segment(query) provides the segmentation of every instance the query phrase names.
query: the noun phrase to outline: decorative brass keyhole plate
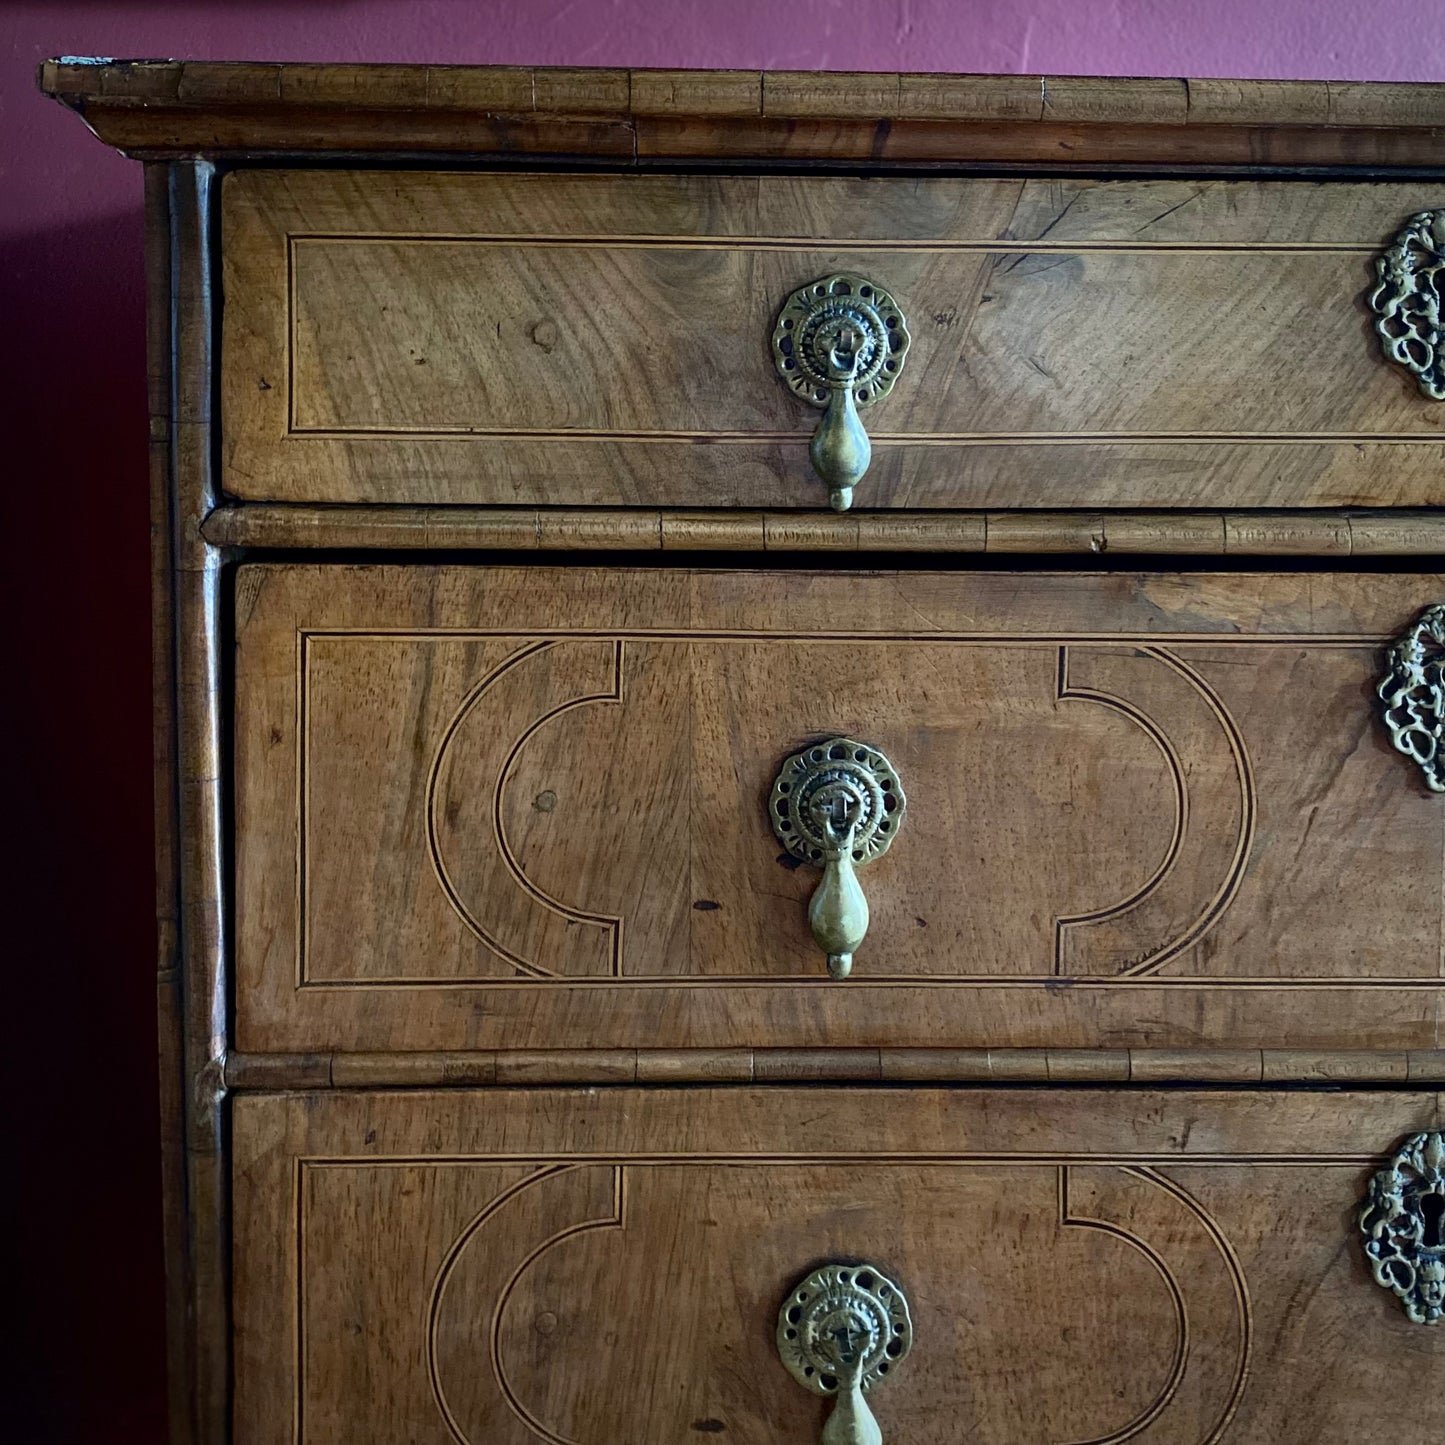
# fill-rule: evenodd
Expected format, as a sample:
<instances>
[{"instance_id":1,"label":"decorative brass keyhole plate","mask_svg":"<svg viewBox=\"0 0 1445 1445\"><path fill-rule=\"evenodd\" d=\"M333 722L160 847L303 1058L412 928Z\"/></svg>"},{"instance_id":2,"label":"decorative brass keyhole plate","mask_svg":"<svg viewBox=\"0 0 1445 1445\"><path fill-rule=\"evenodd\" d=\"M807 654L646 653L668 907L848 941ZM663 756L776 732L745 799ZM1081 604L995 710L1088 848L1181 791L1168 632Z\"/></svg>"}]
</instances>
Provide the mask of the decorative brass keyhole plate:
<instances>
[{"instance_id":1,"label":"decorative brass keyhole plate","mask_svg":"<svg viewBox=\"0 0 1445 1445\"><path fill-rule=\"evenodd\" d=\"M799 1385L821 1396L846 1396L854 1387L861 1393L876 1387L907 1355L912 1343L912 1324L906 1299L900 1288L873 1265L831 1263L814 1270L791 1291L779 1310L777 1344L782 1361Z\"/></svg>"},{"instance_id":2,"label":"decorative brass keyhole plate","mask_svg":"<svg viewBox=\"0 0 1445 1445\"><path fill-rule=\"evenodd\" d=\"M1376 316L1376 329L1386 356L1414 374L1422 394L1435 400L1445 400L1445 329L1442 325L1442 292L1445 288L1445 210L1417 212L1376 260L1377 284L1369 296L1369 303Z\"/></svg>"},{"instance_id":3,"label":"decorative brass keyhole plate","mask_svg":"<svg viewBox=\"0 0 1445 1445\"><path fill-rule=\"evenodd\" d=\"M1377 686L1384 722L1395 748L1420 765L1428 789L1445 793L1445 755L1441 755L1445 734L1445 603L1427 606L1414 625L1393 644L1389 651L1386 673Z\"/></svg>"},{"instance_id":4,"label":"decorative brass keyhole plate","mask_svg":"<svg viewBox=\"0 0 1445 1445\"><path fill-rule=\"evenodd\" d=\"M871 462L871 444L857 414L857 408L872 405L891 391L903 367L910 341L905 319L893 296L867 279L846 272L814 280L789 296L778 314L772 337L772 350L779 374L794 393L810 405L827 408L809 448L814 468L830 488L830 501L835 510L845 510L851 503L853 489Z\"/></svg>"},{"instance_id":5,"label":"decorative brass keyhole plate","mask_svg":"<svg viewBox=\"0 0 1445 1445\"><path fill-rule=\"evenodd\" d=\"M1434 1326L1445 1314L1445 1132L1416 1133L1406 1140L1387 1165L1373 1177L1359 1216L1365 1251L1375 1282L1398 1296L1410 1321Z\"/></svg>"},{"instance_id":6,"label":"decorative brass keyhole plate","mask_svg":"<svg viewBox=\"0 0 1445 1445\"><path fill-rule=\"evenodd\" d=\"M786 758L774 783L769 808L774 833L792 857L823 869L823 877L810 902L809 919L815 940L827 956L830 974L837 980L849 976L855 951L866 934L870 911L854 871L885 852L900 830L907 803L896 770L883 754L864 742L836 736Z\"/></svg>"}]
</instances>

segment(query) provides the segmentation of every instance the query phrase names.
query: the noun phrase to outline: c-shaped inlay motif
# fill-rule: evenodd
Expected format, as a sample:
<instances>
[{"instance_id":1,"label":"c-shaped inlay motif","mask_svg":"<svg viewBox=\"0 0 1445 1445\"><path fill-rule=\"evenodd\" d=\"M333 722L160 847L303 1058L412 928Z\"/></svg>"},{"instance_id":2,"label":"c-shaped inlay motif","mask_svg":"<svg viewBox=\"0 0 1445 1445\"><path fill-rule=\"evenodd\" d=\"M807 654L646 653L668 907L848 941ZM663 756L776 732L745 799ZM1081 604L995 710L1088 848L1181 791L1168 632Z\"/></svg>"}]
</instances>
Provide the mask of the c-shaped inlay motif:
<instances>
[{"instance_id":1,"label":"c-shaped inlay motif","mask_svg":"<svg viewBox=\"0 0 1445 1445\"><path fill-rule=\"evenodd\" d=\"M539 889L523 870L503 822L502 795L520 755L537 732L571 709L589 704L618 702L622 699L623 643L615 640L564 643L537 642L524 646L469 690L445 729L430 769L426 794L429 852L438 883L471 932L522 976L552 978L559 971L537 960L567 958L566 976L615 975L620 971L623 932L620 918L577 909ZM488 820L470 831L482 844L462 868L449 858L453 835L448 821L467 810L488 809ZM516 888L538 905L523 915L514 910L484 911L485 900ZM469 749L467 772L490 781L484 792L458 781L457 746L464 739ZM515 737L498 731L489 718L526 716L532 719Z\"/></svg>"},{"instance_id":2,"label":"c-shaped inlay motif","mask_svg":"<svg viewBox=\"0 0 1445 1445\"><path fill-rule=\"evenodd\" d=\"M1139 727L1157 745L1173 784L1175 815L1173 834L1156 869L1139 887L1111 905L1056 920L1055 971L1062 975L1146 976L1155 974L1205 936L1227 910L1242 884L1254 836L1259 803L1252 767L1241 731L1220 697L1198 670L1171 651L1157 646L1119 647L1088 645L1059 648L1058 699L1088 701L1115 710Z\"/></svg>"},{"instance_id":3,"label":"c-shaped inlay motif","mask_svg":"<svg viewBox=\"0 0 1445 1445\"><path fill-rule=\"evenodd\" d=\"M756 739L696 742L703 729L723 730L728 723L701 712L694 666L708 679L724 669L729 643L591 638L527 642L468 691L440 736L427 784L427 833L436 880L467 929L516 977L617 978L624 976L624 922L643 933L644 976L687 976L687 897L699 830L711 827L719 804L744 824L747 786L739 758L773 766ZM1258 810L1252 767L1239 727L1200 670L1159 645L1092 643L1059 646L1056 702L1093 704L1124 717L1157 747L1173 796L1173 828L1153 870L1107 904L1056 918L1052 958L1037 959L1036 970L1065 976L1134 977L1158 974L1205 936L1227 910L1242 885ZM925 802L953 790L960 819L968 820L970 763L940 752L917 782ZM800 666L810 643L780 642L779 667ZM919 885L903 863L890 867L893 899ZM719 882L732 887L748 875L726 859ZM624 659L631 654L637 682L623 699ZM739 644L742 654L771 650L766 641ZM705 667L688 659L698 645L708 649ZM968 701L987 723L987 700ZM715 965L703 969L711 983L726 973ZM604 716L581 711L609 704ZM1030 688L1041 671L1030 662Z\"/></svg>"},{"instance_id":4,"label":"c-shaped inlay motif","mask_svg":"<svg viewBox=\"0 0 1445 1445\"><path fill-rule=\"evenodd\" d=\"M1060 1220L1065 1226L1100 1230L1127 1242L1153 1266L1173 1302L1176 1325L1174 1360L1153 1401L1138 1415L1111 1432L1069 1445L1120 1445L1131 1440L1143 1445L1162 1445L1179 1437L1164 1417L1172 1409L1209 1421L1197 1445L1213 1445L1223 1437L1240 1404L1248 1378L1253 1327L1251 1304L1242 1266L1224 1233L1193 1197L1158 1170L1146 1167L1110 1168L1062 1165L1059 1170ZM1218 1268L1185 1270L1172 1263L1155 1245L1156 1240L1189 1241L1187 1253L1214 1260ZM1226 1329L1197 1330L1192 1321L1197 1317L1230 1322Z\"/></svg>"},{"instance_id":5,"label":"c-shaped inlay motif","mask_svg":"<svg viewBox=\"0 0 1445 1445\"><path fill-rule=\"evenodd\" d=\"M427 1358L436 1405L456 1445L614 1445L621 1439L654 1445L681 1438L698 1420L717 1421L736 1438L815 1441L828 1409L793 1386L778 1369L774 1334L778 1299L809 1262L803 1238L773 1206L797 1186L818 1210L813 1248L844 1259L872 1257L887 1236L899 1244L890 1182L875 1199L867 1182L900 1166L856 1160L780 1165L741 1159L653 1164L543 1165L505 1189L462 1230L438 1268L428 1309ZM1122 1290L1116 1328L1142 1314L1159 1319L1161 1300L1112 1251L1138 1256L1162 1293L1168 1348L1116 1364L1137 1404L1130 1419L1109 1421L1115 1390L1096 1389L1101 1428L1068 1445L1217 1445L1235 1416L1248 1379L1252 1320L1243 1271L1227 1239L1199 1201L1159 1169L1129 1165L1012 1165L958 1161L918 1196L974 1228L940 1229L929 1251L915 1254L915 1330L932 1353L958 1351L953 1400L924 1365L893 1385L878 1405L886 1439L889 1415L919 1385L929 1391L920 1408L952 1417L968 1401L987 1409L966 1387L970 1367L985 1342L1006 1360L1050 1337L1048 1318L1015 1314L1022 1302L1047 1314L1060 1304L1059 1278L1078 1280L1080 1268L1099 1269L1098 1291ZM989 1255L1000 1197L1042 1204L1057 1191L1057 1226L1044 1208L1030 1214L1030 1246L1003 1259ZM1099 1340L1065 1335L1054 1348L1069 1352L1050 1367L1078 1380ZM1077 1403L1037 1405L1051 1419L1077 1412ZM1069 1241L1076 1232L1101 1236L1098 1246ZM855 1205L832 1216L833 1202L852 1197ZM1152 1386L1142 1369L1163 1370ZM754 1212L740 1225L736 1206Z\"/></svg>"}]
</instances>

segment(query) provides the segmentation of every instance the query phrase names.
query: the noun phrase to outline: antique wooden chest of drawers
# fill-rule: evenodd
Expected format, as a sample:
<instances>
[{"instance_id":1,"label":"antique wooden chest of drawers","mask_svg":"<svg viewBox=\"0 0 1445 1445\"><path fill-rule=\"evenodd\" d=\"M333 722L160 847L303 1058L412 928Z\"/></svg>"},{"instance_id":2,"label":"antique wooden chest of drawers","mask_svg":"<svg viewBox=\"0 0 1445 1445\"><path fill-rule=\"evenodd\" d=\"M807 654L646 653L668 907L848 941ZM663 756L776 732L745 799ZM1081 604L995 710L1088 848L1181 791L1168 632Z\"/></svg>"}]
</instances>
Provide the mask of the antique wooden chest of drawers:
<instances>
[{"instance_id":1,"label":"antique wooden chest of drawers","mask_svg":"<svg viewBox=\"0 0 1445 1445\"><path fill-rule=\"evenodd\" d=\"M1445 89L1419 86L56 61L41 84L146 166L151 244L163 1058L176 1445L674 1445L681 1440L1193 1445L1437 1440L1445 1370L1445 352Z\"/></svg>"}]
</instances>

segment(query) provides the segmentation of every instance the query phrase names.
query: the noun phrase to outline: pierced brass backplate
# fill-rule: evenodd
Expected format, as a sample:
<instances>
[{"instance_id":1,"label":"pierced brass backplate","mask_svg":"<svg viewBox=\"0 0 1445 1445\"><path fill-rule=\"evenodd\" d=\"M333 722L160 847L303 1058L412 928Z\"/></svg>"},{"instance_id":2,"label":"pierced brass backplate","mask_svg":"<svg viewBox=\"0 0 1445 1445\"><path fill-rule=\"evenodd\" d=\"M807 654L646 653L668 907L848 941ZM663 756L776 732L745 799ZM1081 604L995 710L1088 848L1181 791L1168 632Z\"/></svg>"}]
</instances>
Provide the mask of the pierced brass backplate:
<instances>
[{"instance_id":1,"label":"pierced brass backplate","mask_svg":"<svg viewBox=\"0 0 1445 1445\"><path fill-rule=\"evenodd\" d=\"M1421 768L1428 789L1445 793L1445 757L1442 753L1442 741L1445 737L1445 604L1435 604L1425 608L1414 625L1395 642L1389 650L1386 673L1377 686L1383 720L1396 749L1413 759Z\"/></svg>"},{"instance_id":2,"label":"pierced brass backplate","mask_svg":"<svg viewBox=\"0 0 1445 1445\"><path fill-rule=\"evenodd\" d=\"M871 405L889 393L902 370L910 340L904 316L891 295L866 278L844 272L815 280L789 296L777 317L772 338L774 360L781 377L797 395L811 405L827 408L809 447L814 469L830 489L830 503L836 511L850 507L854 488L871 463L871 444L858 416L858 407Z\"/></svg>"},{"instance_id":3,"label":"pierced brass backplate","mask_svg":"<svg viewBox=\"0 0 1445 1445\"><path fill-rule=\"evenodd\" d=\"M1419 1133L1407 1139L1386 1166L1373 1177L1358 1219L1365 1241L1364 1249L1376 1282L1399 1297L1410 1321L1434 1326L1445 1314L1445 1132Z\"/></svg>"},{"instance_id":4,"label":"pierced brass backplate","mask_svg":"<svg viewBox=\"0 0 1445 1445\"><path fill-rule=\"evenodd\" d=\"M823 876L810 902L809 919L815 940L827 955L829 971L834 978L846 978L868 927L869 908L854 871L886 851L901 828L906 802L896 770L883 754L869 745L842 736L817 743L786 759L774 783L769 809L775 835L793 857L823 869Z\"/></svg>"},{"instance_id":5,"label":"pierced brass backplate","mask_svg":"<svg viewBox=\"0 0 1445 1445\"><path fill-rule=\"evenodd\" d=\"M1431 399L1445 400L1445 330L1442 326L1442 291L1445 287L1445 210L1419 212L1412 217L1390 245L1376 260L1377 284L1369 296L1369 303L1376 316L1376 326L1386 357L1402 365L1416 377L1420 390Z\"/></svg>"},{"instance_id":6,"label":"pierced brass backplate","mask_svg":"<svg viewBox=\"0 0 1445 1445\"><path fill-rule=\"evenodd\" d=\"M912 1327L907 1301L899 1287L872 1265L831 1263L814 1270L791 1291L780 1308L776 1339L781 1359L796 1381L810 1391L837 1401L822 1433L823 1445L882 1445L881 1431L862 1395L884 1381L906 1356L912 1344Z\"/></svg>"}]
</instances>

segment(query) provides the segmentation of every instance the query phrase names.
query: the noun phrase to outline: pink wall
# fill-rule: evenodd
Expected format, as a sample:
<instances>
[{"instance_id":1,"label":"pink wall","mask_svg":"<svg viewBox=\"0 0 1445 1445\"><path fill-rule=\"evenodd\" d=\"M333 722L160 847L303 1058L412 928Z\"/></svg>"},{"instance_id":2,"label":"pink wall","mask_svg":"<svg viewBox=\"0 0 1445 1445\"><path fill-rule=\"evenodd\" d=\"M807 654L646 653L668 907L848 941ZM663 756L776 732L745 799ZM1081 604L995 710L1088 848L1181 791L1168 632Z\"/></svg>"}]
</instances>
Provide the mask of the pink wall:
<instances>
[{"instance_id":1,"label":"pink wall","mask_svg":"<svg viewBox=\"0 0 1445 1445\"><path fill-rule=\"evenodd\" d=\"M34 1358L2 1407L21 1414L2 1435L17 1441L157 1442L163 1438L160 1271L153 1061L145 421L139 168L105 151L74 118L33 91L35 64L55 53L224 58L1195 75L1416 80L1445 79L1445 0L906 0L294 0L124 3L118 0L8 0L0 17L0 317L9 557L8 704L20 766L5 830L24 847L9 925L26 924L6 970L5 1017L19 1035L4 1057L33 1076L16 1121L27 1163L18 1173L17 1299L10 1307Z\"/></svg>"},{"instance_id":2,"label":"pink wall","mask_svg":"<svg viewBox=\"0 0 1445 1445\"><path fill-rule=\"evenodd\" d=\"M123 3L106 0L7 0L0 22L0 102L7 136L0 237L135 214L140 185L137 169L86 141L82 129L35 95L30 76L40 59L60 53L87 55L626 66L930 70L1432 81L1445 75L1445 0L412 0L212 0L208 3ZM128 231L97 240L111 265L134 267Z\"/></svg>"}]
</instances>

